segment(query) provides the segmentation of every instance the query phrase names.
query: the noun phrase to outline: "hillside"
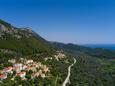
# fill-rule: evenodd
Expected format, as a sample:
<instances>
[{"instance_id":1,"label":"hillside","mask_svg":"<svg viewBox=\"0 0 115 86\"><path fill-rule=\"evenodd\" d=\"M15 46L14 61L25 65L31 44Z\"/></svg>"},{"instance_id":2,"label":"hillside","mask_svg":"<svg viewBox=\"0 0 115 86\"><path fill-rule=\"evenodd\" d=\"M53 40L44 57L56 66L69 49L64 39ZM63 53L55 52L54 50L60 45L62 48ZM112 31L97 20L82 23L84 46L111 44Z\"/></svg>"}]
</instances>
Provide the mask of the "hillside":
<instances>
[{"instance_id":1,"label":"hillside","mask_svg":"<svg viewBox=\"0 0 115 86\"><path fill-rule=\"evenodd\" d=\"M113 58L114 60L115 56L115 51L105 49L99 48L94 49L87 47L79 45L71 44L72 43L67 44L55 42L52 42L53 45L58 48L70 53L75 54L84 54L82 53L87 54L91 56L97 57L101 57L111 59Z\"/></svg>"},{"instance_id":2,"label":"hillside","mask_svg":"<svg viewBox=\"0 0 115 86\"><path fill-rule=\"evenodd\" d=\"M10 24L5 22L2 20L0 20L0 49L9 49L13 50L17 52L19 52L23 54L29 54L41 52L45 52L49 54L51 54L53 52L53 48L51 46L46 40L41 37L36 33L34 32L29 28L19 28L15 27Z\"/></svg>"},{"instance_id":3,"label":"hillside","mask_svg":"<svg viewBox=\"0 0 115 86\"><path fill-rule=\"evenodd\" d=\"M115 84L115 51L108 50L99 48L98 49L94 49L86 47L73 44L66 44L55 42L51 43L57 48L65 51L69 54L70 54L74 57L76 57L76 61L77 61L75 65L72 70L71 82L72 86L114 86Z\"/></svg>"}]
</instances>

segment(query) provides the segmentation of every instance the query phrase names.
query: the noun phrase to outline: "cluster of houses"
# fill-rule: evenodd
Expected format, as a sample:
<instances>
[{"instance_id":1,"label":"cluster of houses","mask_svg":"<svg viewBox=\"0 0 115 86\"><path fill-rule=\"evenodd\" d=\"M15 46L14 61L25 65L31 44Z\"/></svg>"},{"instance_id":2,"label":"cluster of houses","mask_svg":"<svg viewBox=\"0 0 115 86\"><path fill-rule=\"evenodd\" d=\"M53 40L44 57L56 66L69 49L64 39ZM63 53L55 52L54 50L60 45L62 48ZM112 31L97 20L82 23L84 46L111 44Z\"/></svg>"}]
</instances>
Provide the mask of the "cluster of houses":
<instances>
[{"instance_id":1,"label":"cluster of houses","mask_svg":"<svg viewBox=\"0 0 115 86\"><path fill-rule=\"evenodd\" d=\"M31 78L33 78L40 77L45 78L47 73L49 72L49 68L45 65L44 65L40 62L36 62L32 60L28 60L23 58L19 58L21 59L17 62L15 59L9 60L7 61L10 63L12 63L12 66L6 67L2 70L0 70L0 80L2 80L7 79L9 74L10 74L14 77L11 78L11 80L15 80L15 77L18 76L23 80L26 80L26 75L31 69L32 73L31 76L30 74Z\"/></svg>"},{"instance_id":2,"label":"cluster of houses","mask_svg":"<svg viewBox=\"0 0 115 86\"><path fill-rule=\"evenodd\" d=\"M66 56L63 51L56 51L56 52L53 56L54 57L49 57L44 58L44 61L50 60L54 59L52 58L55 57L53 58L57 60L58 61L59 61L63 59L67 57Z\"/></svg>"},{"instance_id":3,"label":"cluster of houses","mask_svg":"<svg viewBox=\"0 0 115 86\"><path fill-rule=\"evenodd\" d=\"M57 61L58 61L65 58L67 56L62 52L64 51L57 51L55 55L54 56Z\"/></svg>"}]
</instances>

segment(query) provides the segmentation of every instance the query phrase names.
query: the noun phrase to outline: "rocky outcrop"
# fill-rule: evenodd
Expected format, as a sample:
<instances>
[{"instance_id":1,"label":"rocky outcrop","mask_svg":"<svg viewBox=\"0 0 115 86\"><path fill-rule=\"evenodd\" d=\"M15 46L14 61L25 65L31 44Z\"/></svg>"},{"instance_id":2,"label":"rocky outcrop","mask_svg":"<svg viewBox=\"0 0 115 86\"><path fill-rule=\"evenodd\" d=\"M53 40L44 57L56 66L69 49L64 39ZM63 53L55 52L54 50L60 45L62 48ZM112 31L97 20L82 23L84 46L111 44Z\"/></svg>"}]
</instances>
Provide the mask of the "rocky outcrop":
<instances>
[{"instance_id":1,"label":"rocky outcrop","mask_svg":"<svg viewBox=\"0 0 115 86\"><path fill-rule=\"evenodd\" d=\"M8 30L9 29L4 26L5 25L0 24L0 30L3 32L7 32Z\"/></svg>"},{"instance_id":2,"label":"rocky outcrop","mask_svg":"<svg viewBox=\"0 0 115 86\"><path fill-rule=\"evenodd\" d=\"M32 28L23 28L17 29L19 28L14 27L11 25L3 21L0 21L0 39L4 34L5 33L12 35L12 37L19 39L21 39L23 35L24 36L28 38L32 36L33 36L34 32L30 29Z\"/></svg>"}]
</instances>

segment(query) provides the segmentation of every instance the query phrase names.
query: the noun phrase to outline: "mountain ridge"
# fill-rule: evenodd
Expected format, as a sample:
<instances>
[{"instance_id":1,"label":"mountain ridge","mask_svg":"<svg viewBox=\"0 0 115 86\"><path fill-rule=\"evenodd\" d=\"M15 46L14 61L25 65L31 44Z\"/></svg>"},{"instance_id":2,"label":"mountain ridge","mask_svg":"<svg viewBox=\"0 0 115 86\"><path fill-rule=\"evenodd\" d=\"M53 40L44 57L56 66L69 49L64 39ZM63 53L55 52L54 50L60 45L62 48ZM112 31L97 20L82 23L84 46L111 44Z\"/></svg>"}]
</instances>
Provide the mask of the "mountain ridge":
<instances>
[{"instance_id":1,"label":"mountain ridge","mask_svg":"<svg viewBox=\"0 0 115 86\"><path fill-rule=\"evenodd\" d=\"M66 44L57 42L52 42L53 45L58 48L68 52L68 53L71 52L73 54L78 54L82 53L90 55L96 57L100 57L100 56L104 58L109 58L107 59L111 58L115 58L115 51L101 48L97 48L93 49L89 47L80 45L78 45L70 43Z\"/></svg>"},{"instance_id":2,"label":"mountain ridge","mask_svg":"<svg viewBox=\"0 0 115 86\"><path fill-rule=\"evenodd\" d=\"M4 48L8 49L6 48L17 50L15 51L20 51L25 53L28 52L33 53L34 50L36 53L39 52L38 50L40 50L41 53L43 51L49 53L53 52L53 49L47 40L43 39L43 38L33 31L31 30L33 29L27 28L19 28L15 27L10 24L5 22L2 20L0 20L0 44L1 42L0 48ZM12 47L9 47L10 46ZM17 47L19 48L16 48ZM26 50L23 50L24 49Z\"/></svg>"}]
</instances>

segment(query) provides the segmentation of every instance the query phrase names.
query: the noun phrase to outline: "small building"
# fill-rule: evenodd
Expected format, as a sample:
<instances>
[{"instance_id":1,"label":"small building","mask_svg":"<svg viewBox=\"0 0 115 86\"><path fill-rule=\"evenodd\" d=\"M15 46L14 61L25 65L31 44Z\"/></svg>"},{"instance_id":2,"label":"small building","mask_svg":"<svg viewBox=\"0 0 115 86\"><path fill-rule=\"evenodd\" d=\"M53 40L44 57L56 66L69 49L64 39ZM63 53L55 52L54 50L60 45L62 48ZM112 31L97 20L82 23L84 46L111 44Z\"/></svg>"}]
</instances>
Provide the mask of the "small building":
<instances>
[{"instance_id":1,"label":"small building","mask_svg":"<svg viewBox=\"0 0 115 86\"><path fill-rule=\"evenodd\" d=\"M35 73L32 73L31 78L39 77L40 76L39 72Z\"/></svg>"},{"instance_id":2,"label":"small building","mask_svg":"<svg viewBox=\"0 0 115 86\"><path fill-rule=\"evenodd\" d=\"M32 64L32 67L36 67L36 68L40 66L36 64Z\"/></svg>"},{"instance_id":3,"label":"small building","mask_svg":"<svg viewBox=\"0 0 115 86\"><path fill-rule=\"evenodd\" d=\"M36 77L40 77L38 76L40 75L38 71L35 75Z\"/></svg>"},{"instance_id":4,"label":"small building","mask_svg":"<svg viewBox=\"0 0 115 86\"><path fill-rule=\"evenodd\" d=\"M42 70L41 69L37 72L41 75L42 74Z\"/></svg>"},{"instance_id":5,"label":"small building","mask_svg":"<svg viewBox=\"0 0 115 86\"><path fill-rule=\"evenodd\" d=\"M43 70L45 73L49 72L49 69L48 68L44 68Z\"/></svg>"},{"instance_id":6,"label":"small building","mask_svg":"<svg viewBox=\"0 0 115 86\"><path fill-rule=\"evenodd\" d=\"M18 77L25 78L26 74L26 72L21 72L16 75L20 76Z\"/></svg>"},{"instance_id":7,"label":"small building","mask_svg":"<svg viewBox=\"0 0 115 86\"><path fill-rule=\"evenodd\" d=\"M13 67L9 66L11 67L7 67L2 70L6 73L12 73L12 71Z\"/></svg>"},{"instance_id":8,"label":"small building","mask_svg":"<svg viewBox=\"0 0 115 86\"><path fill-rule=\"evenodd\" d=\"M33 60L27 60L26 64L27 62L27 64L32 63L33 63Z\"/></svg>"},{"instance_id":9,"label":"small building","mask_svg":"<svg viewBox=\"0 0 115 86\"><path fill-rule=\"evenodd\" d=\"M6 74L2 74L1 76L0 74L0 80L3 80L7 78L7 75Z\"/></svg>"},{"instance_id":10,"label":"small building","mask_svg":"<svg viewBox=\"0 0 115 86\"><path fill-rule=\"evenodd\" d=\"M14 66L14 68L18 69L19 67L19 71L20 70L24 69L22 68L23 64L21 63L16 64L12 65Z\"/></svg>"},{"instance_id":11,"label":"small building","mask_svg":"<svg viewBox=\"0 0 115 86\"><path fill-rule=\"evenodd\" d=\"M14 59L10 60L7 61L13 64L16 63L16 60Z\"/></svg>"},{"instance_id":12,"label":"small building","mask_svg":"<svg viewBox=\"0 0 115 86\"><path fill-rule=\"evenodd\" d=\"M18 73L21 71L19 66L15 66L17 67L13 67L13 71L14 70Z\"/></svg>"},{"instance_id":13,"label":"small building","mask_svg":"<svg viewBox=\"0 0 115 86\"><path fill-rule=\"evenodd\" d=\"M33 68L28 66L28 67L24 70L29 71Z\"/></svg>"},{"instance_id":14,"label":"small building","mask_svg":"<svg viewBox=\"0 0 115 86\"><path fill-rule=\"evenodd\" d=\"M28 67L25 65L23 67L22 65L22 70L24 70Z\"/></svg>"},{"instance_id":15,"label":"small building","mask_svg":"<svg viewBox=\"0 0 115 86\"><path fill-rule=\"evenodd\" d=\"M13 65L15 68L17 66L22 67L23 64L22 63L18 63Z\"/></svg>"},{"instance_id":16,"label":"small building","mask_svg":"<svg viewBox=\"0 0 115 86\"><path fill-rule=\"evenodd\" d=\"M39 62L37 63L38 67L41 67L42 66L41 62Z\"/></svg>"},{"instance_id":17,"label":"small building","mask_svg":"<svg viewBox=\"0 0 115 86\"><path fill-rule=\"evenodd\" d=\"M35 67L31 67L32 72L37 72L37 69Z\"/></svg>"},{"instance_id":18,"label":"small building","mask_svg":"<svg viewBox=\"0 0 115 86\"><path fill-rule=\"evenodd\" d=\"M44 78L46 77L45 74L41 74L41 77Z\"/></svg>"}]
</instances>

